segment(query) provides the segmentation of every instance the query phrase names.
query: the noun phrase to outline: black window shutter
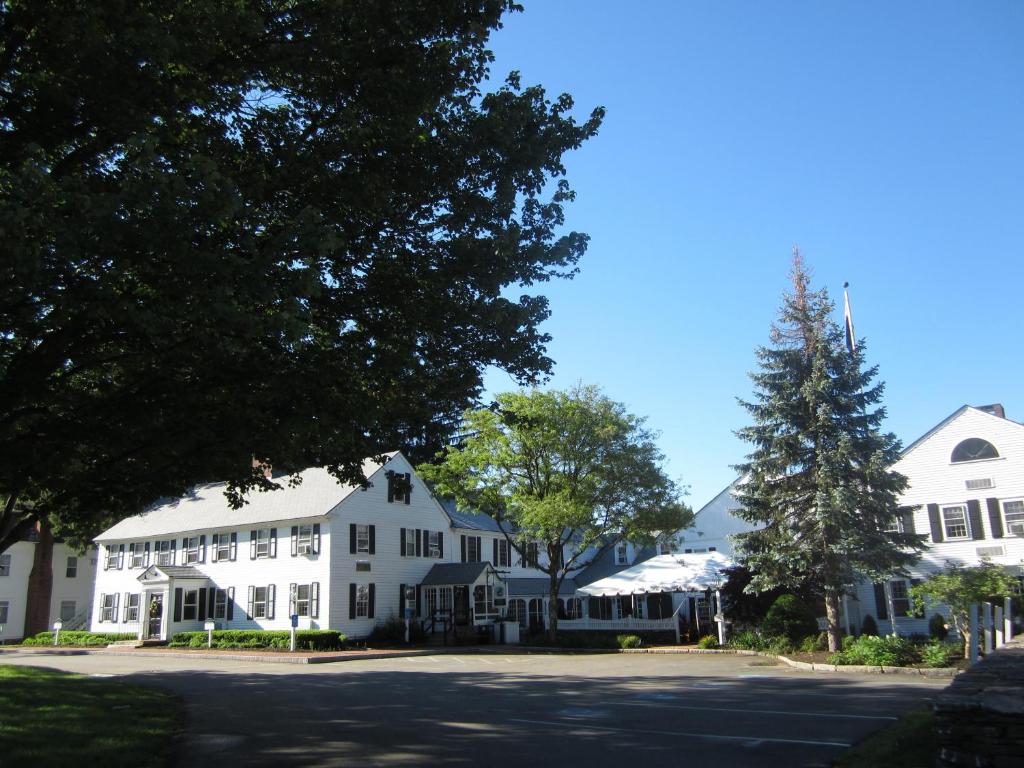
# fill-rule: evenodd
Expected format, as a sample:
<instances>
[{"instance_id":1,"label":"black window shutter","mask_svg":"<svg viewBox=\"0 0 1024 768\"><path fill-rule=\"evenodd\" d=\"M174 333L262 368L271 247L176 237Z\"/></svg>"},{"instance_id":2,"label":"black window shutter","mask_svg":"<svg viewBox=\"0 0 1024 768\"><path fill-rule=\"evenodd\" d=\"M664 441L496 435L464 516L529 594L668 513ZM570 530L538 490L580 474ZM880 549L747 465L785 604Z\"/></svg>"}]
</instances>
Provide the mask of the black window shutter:
<instances>
[{"instance_id":1,"label":"black window shutter","mask_svg":"<svg viewBox=\"0 0 1024 768\"><path fill-rule=\"evenodd\" d=\"M388 488L388 495L387 499L388 503L394 503L394 476L393 472L389 471L387 472Z\"/></svg>"},{"instance_id":2,"label":"black window shutter","mask_svg":"<svg viewBox=\"0 0 1024 768\"><path fill-rule=\"evenodd\" d=\"M292 526L290 535L291 543L291 556L295 557L298 553L298 526Z\"/></svg>"},{"instance_id":3,"label":"black window shutter","mask_svg":"<svg viewBox=\"0 0 1024 768\"><path fill-rule=\"evenodd\" d=\"M1004 532L1000 510L1000 505L997 498L987 498L986 502L988 510L991 532L993 538L1003 538Z\"/></svg>"},{"instance_id":4,"label":"black window shutter","mask_svg":"<svg viewBox=\"0 0 1024 768\"><path fill-rule=\"evenodd\" d=\"M405 504L409 505L411 501L411 492L412 488L411 481L411 476L409 472L404 475L406 483Z\"/></svg>"},{"instance_id":5,"label":"black window shutter","mask_svg":"<svg viewBox=\"0 0 1024 768\"><path fill-rule=\"evenodd\" d=\"M874 583L874 592L877 616L879 620L884 620L888 618L888 609L884 585L883 583Z\"/></svg>"},{"instance_id":6,"label":"black window shutter","mask_svg":"<svg viewBox=\"0 0 1024 768\"><path fill-rule=\"evenodd\" d=\"M928 504L927 507L932 538L933 542L942 542L944 539L942 525L939 508L937 504Z\"/></svg>"},{"instance_id":7,"label":"black window shutter","mask_svg":"<svg viewBox=\"0 0 1024 768\"><path fill-rule=\"evenodd\" d=\"M907 534L915 534L916 532L914 520L914 513L912 510L902 513L902 524L903 532Z\"/></svg>"},{"instance_id":8,"label":"black window shutter","mask_svg":"<svg viewBox=\"0 0 1024 768\"><path fill-rule=\"evenodd\" d=\"M429 556L430 548L429 544L430 536L430 531L426 530L422 530L422 552L424 557Z\"/></svg>"},{"instance_id":9,"label":"black window shutter","mask_svg":"<svg viewBox=\"0 0 1024 768\"><path fill-rule=\"evenodd\" d=\"M439 557L443 557L443 532L438 532L439 556Z\"/></svg>"},{"instance_id":10,"label":"black window shutter","mask_svg":"<svg viewBox=\"0 0 1024 768\"><path fill-rule=\"evenodd\" d=\"M311 618L318 618L319 608L319 582L313 582L310 586L310 605L309 612Z\"/></svg>"},{"instance_id":11,"label":"black window shutter","mask_svg":"<svg viewBox=\"0 0 1024 768\"><path fill-rule=\"evenodd\" d=\"M227 604L226 617L229 621L233 619L234 593L234 587L229 587L227 590Z\"/></svg>"},{"instance_id":12,"label":"black window shutter","mask_svg":"<svg viewBox=\"0 0 1024 768\"><path fill-rule=\"evenodd\" d=\"M255 592L255 586L250 586L248 587L247 620L251 620L254 614Z\"/></svg>"},{"instance_id":13,"label":"black window shutter","mask_svg":"<svg viewBox=\"0 0 1024 768\"><path fill-rule=\"evenodd\" d=\"M144 547L144 558L143 562L145 567L148 567L150 563L150 542L146 541Z\"/></svg>"},{"instance_id":14,"label":"black window shutter","mask_svg":"<svg viewBox=\"0 0 1024 768\"><path fill-rule=\"evenodd\" d=\"M276 588L274 584L270 584L267 588L267 619L275 619L276 592Z\"/></svg>"},{"instance_id":15,"label":"black window shutter","mask_svg":"<svg viewBox=\"0 0 1024 768\"><path fill-rule=\"evenodd\" d=\"M257 531L253 529L250 533L250 559L256 559L257 555Z\"/></svg>"},{"instance_id":16,"label":"black window shutter","mask_svg":"<svg viewBox=\"0 0 1024 768\"><path fill-rule=\"evenodd\" d=\"M350 553L356 553L356 524L352 523L350 526Z\"/></svg>"},{"instance_id":17,"label":"black window shutter","mask_svg":"<svg viewBox=\"0 0 1024 768\"><path fill-rule=\"evenodd\" d=\"M315 554L319 554L320 550L320 524L318 523L313 525L312 546L312 552Z\"/></svg>"},{"instance_id":18,"label":"black window shutter","mask_svg":"<svg viewBox=\"0 0 1024 768\"><path fill-rule=\"evenodd\" d=\"M171 546L170 564L172 565L176 564L176 538L173 538L170 540Z\"/></svg>"},{"instance_id":19,"label":"black window shutter","mask_svg":"<svg viewBox=\"0 0 1024 768\"><path fill-rule=\"evenodd\" d=\"M375 614L375 584L371 583L368 587L368 618L374 618Z\"/></svg>"},{"instance_id":20,"label":"black window shutter","mask_svg":"<svg viewBox=\"0 0 1024 768\"><path fill-rule=\"evenodd\" d=\"M229 557L231 561L235 561L237 553L237 533L233 531L230 535L230 544Z\"/></svg>"},{"instance_id":21,"label":"black window shutter","mask_svg":"<svg viewBox=\"0 0 1024 768\"><path fill-rule=\"evenodd\" d=\"M182 589L177 587L174 592L173 620L178 623L181 619L182 607Z\"/></svg>"},{"instance_id":22,"label":"black window shutter","mask_svg":"<svg viewBox=\"0 0 1024 768\"><path fill-rule=\"evenodd\" d=\"M277 552L277 528L270 528L270 547L269 545L270 552L269 557L276 558Z\"/></svg>"},{"instance_id":23,"label":"black window shutter","mask_svg":"<svg viewBox=\"0 0 1024 768\"><path fill-rule=\"evenodd\" d=\"M499 548L498 544L498 540L496 538L492 540L493 548L493 552L492 565L497 566L498 564L498 552Z\"/></svg>"},{"instance_id":24,"label":"black window shutter","mask_svg":"<svg viewBox=\"0 0 1024 768\"><path fill-rule=\"evenodd\" d=\"M479 537L475 537L476 541L476 554L477 556L475 562L480 562L483 560L482 555L482 550L481 537L477 536Z\"/></svg>"},{"instance_id":25,"label":"black window shutter","mask_svg":"<svg viewBox=\"0 0 1024 768\"><path fill-rule=\"evenodd\" d=\"M197 608L198 612L198 620L203 622L206 618L206 610L207 588L200 588L198 596L198 604ZM215 590L209 590L212 592Z\"/></svg>"},{"instance_id":26,"label":"black window shutter","mask_svg":"<svg viewBox=\"0 0 1024 768\"><path fill-rule=\"evenodd\" d=\"M404 557L406 554L405 540L406 534L406 530L404 527L400 529L400 555Z\"/></svg>"},{"instance_id":27,"label":"black window shutter","mask_svg":"<svg viewBox=\"0 0 1024 768\"><path fill-rule=\"evenodd\" d=\"M215 613L216 596L218 591L216 588L210 588L208 592L208 596L207 615L211 618L213 618Z\"/></svg>"},{"instance_id":28,"label":"black window shutter","mask_svg":"<svg viewBox=\"0 0 1024 768\"><path fill-rule=\"evenodd\" d=\"M403 582L400 586L399 596L400 595L398 604L399 606L399 618L404 619L404 608L406 607L405 598L405 590L406 586Z\"/></svg>"},{"instance_id":29,"label":"black window shutter","mask_svg":"<svg viewBox=\"0 0 1024 768\"><path fill-rule=\"evenodd\" d=\"M985 539L985 534L982 522L980 503L977 499L972 499L967 502L972 539L977 540Z\"/></svg>"},{"instance_id":30,"label":"black window shutter","mask_svg":"<svg viewBox=\"0 0 1024 768\"><path fill-rule=\"evenodd\" d=\"M420 558L422 551L422 546L421 530L416 528L415 543L415 555Z\"/></svg>"},{"instance_id":31,"label":"black window shutter","mask_svg":"<svg viewBox=\"0 0 1024 768\"><path fill-rule=\"evenodd\" d=\"M375 525L369 525L369 554L375 554Z\"/></svg>"},{"instance_id":32,"label":"black window shutter","mask_svg":"<svg viewBox=\"0 0 1024 768\"><path fill-rule=\"evenodd\" d=\"M466 536L462 534L461 539L461 562L465 563L467 561L467 557Z\"/></svg>"},{"instance_id":33,"label":"black window shutter","mask_svg":"<svg viewBox=\"0 0 1024 768\"><path fill-rule=\"evenodd\" d=\"M355 619L356 615L356 601L357 585L353 583L350 583L349 588L349 619Z\"/></svg>"},{"instance_id":34,"label":"black window shutter","mask_svg":"<svg viewBox=\"0 0 1024 768\"><path fill-rule=\"evenodd\" d=\"M421 608L421 585L417 584L415 588L416 595L415 600L415 615L418 616L422 615Z\"/></svg>"}]
</instances>

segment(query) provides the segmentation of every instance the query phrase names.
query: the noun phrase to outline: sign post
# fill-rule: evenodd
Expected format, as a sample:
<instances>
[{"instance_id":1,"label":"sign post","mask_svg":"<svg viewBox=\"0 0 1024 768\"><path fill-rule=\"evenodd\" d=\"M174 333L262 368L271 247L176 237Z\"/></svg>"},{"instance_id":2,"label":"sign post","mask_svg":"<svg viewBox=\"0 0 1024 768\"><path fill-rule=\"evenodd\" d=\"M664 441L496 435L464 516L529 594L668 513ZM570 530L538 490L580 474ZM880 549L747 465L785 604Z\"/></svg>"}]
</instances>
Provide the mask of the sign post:
<instances>
[{"instance_id":1,"label":"sign post","mask_svg":"<svg viewBox=\"0 0 1024 768\"><path fill-rule=\"evenodd\" d=\"M298 621L299 617L298 614L291 614L290 619L290 652L296 652L296 630L298 626Z\"/></svg>"},{"instance_id":2,"label":"sign post","mask_svg":"<svg viewBox=\"0 0 1024 768\"><path fill-rule=\"evenodd\" d=\"M59 643L59 637L60 631L62 627L62 621L58 619L53 625L54 633L54 640L53 645L58 647Z\"/></svg>"},{"instance_id":3,"label":"sign post","mask_svg":"<svg viewBox=\"0 0 1024 768\"><path fill-rule=\"evenodd\" d=\"M215 621L211 620L207 620L204 624L204 628L208 634L208 648L212 648L212 634L216 626Z\"/></svg>"},{"instance_id":4,"label":"sign post","mask_svg":"<svg viewBox=\"0 0 1024 768\"><path fill-rule=\"evenodd\" d=\"M414 610L413 605L415 601L416 592L415 587L406 587L404 597L404 604L405 636L405 643L410 643L410 624L413 617Z\"/></svg>"}]
</instances>

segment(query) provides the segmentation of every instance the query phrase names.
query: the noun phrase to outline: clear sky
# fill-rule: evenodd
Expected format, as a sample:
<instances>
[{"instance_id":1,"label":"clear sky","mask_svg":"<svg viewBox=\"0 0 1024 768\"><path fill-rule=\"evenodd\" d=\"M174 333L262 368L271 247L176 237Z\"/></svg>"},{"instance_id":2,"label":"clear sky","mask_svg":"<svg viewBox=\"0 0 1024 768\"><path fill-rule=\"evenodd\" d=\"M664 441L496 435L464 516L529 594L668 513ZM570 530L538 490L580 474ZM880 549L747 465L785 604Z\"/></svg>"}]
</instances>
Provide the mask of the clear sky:
<instances>
[{"instance_id":1,"label":"clear sky","mask_svg":"<svg viewBox=\"0 0 1024 768\"><path fill-rule=\"evenodd\" d=\"M750 372L786 289L792 246L801 246L816 286L829 288L841 319L843 281L849 281L855 326L886 385L887 428L908 444L963 404L1003 403L1010 418L1024 421L1024 2L647 2L629 3L600 0L525 0L525 13L511 15L491 40L496 80L518 68L526 85L543 84L552 98L564 90L574 96L581 115L600 104L609 112L599 135L567 159L568 177L579 198L567 209L567 224L593 238L577 279L542 286L551 303L549 355L557 362L552 387L594 382L659 431L669 473L691 487L688 502L698 509L730 482L747 449L732 433L749 421L735 398L751 396ZM514 388L507 376L497 372L486 379L490 393Z\"/></svg>"}]
</instances>

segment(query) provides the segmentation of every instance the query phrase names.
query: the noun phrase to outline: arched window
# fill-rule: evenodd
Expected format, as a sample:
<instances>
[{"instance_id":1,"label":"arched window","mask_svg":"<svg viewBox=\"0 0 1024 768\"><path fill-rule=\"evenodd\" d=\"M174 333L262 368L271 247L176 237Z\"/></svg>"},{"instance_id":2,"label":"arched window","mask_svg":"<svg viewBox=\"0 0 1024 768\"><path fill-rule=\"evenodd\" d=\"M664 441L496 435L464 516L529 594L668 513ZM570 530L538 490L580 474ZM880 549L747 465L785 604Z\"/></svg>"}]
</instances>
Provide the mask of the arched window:
<instances>
[{"instance_id":1,"label":"arched window","mask_svg":"<svg viewBox=\"0 0 1024 768\"><path fill-rule=\"evenodd\" d=\"M998 458L999 454L995 447L986 440L979 438L969 438L958 444L953 450L951 458L951 463L965 462L986 459Z\"/></svg>"},{"instance_id":2,"label":"arched window","mask_svg":"<svg viewBox=\"0 0 1024 768\"><path fill-rule=\"evenodd\" d=\"M526 621L527 617L525 601L521 599L510 599L507 615L509 619L518 621L521 627L525 628L527 626Z\"/></svg>"},{"instance_id":3,"label":"arched window","mask_svg":"<svg viewBox=\"0 0 1024 768\"><path fill-rule=\"evenodd\" d=\"M566 608L566 618L570 620L582 618L582 600L578 598L571 598L567 601Z\"/></svg>"}]
</instances>

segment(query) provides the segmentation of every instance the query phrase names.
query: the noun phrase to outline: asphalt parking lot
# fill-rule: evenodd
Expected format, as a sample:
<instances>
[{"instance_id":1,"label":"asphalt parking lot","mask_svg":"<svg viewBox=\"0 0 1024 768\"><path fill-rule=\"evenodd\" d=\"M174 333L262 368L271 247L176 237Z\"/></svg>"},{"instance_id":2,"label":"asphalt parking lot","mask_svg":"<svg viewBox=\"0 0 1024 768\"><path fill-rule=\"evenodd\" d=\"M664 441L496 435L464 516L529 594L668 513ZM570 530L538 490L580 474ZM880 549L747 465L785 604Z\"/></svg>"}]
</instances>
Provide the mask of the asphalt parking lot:
<instances>
[{"instance_id":1,"label":"asphalt parking lot","mask_svg":"<svg viewBox=\"0 0 1024 768\"><path fill-rule=\"evenodd\" d=\"M531 768L538 766L708 765L731 766L827 766L842 750L932 698L949 681L900 676L827 674L798 671L763 658L720 655L641 655L453 654L305 666L167 657L3 653L0 663L32 664L96 675L124 675L136 682L166 687L184 697L187 720L177 755L178 766L266 765L285 766L402 766L447 765Z\"/></svg>"}]
</instances>

